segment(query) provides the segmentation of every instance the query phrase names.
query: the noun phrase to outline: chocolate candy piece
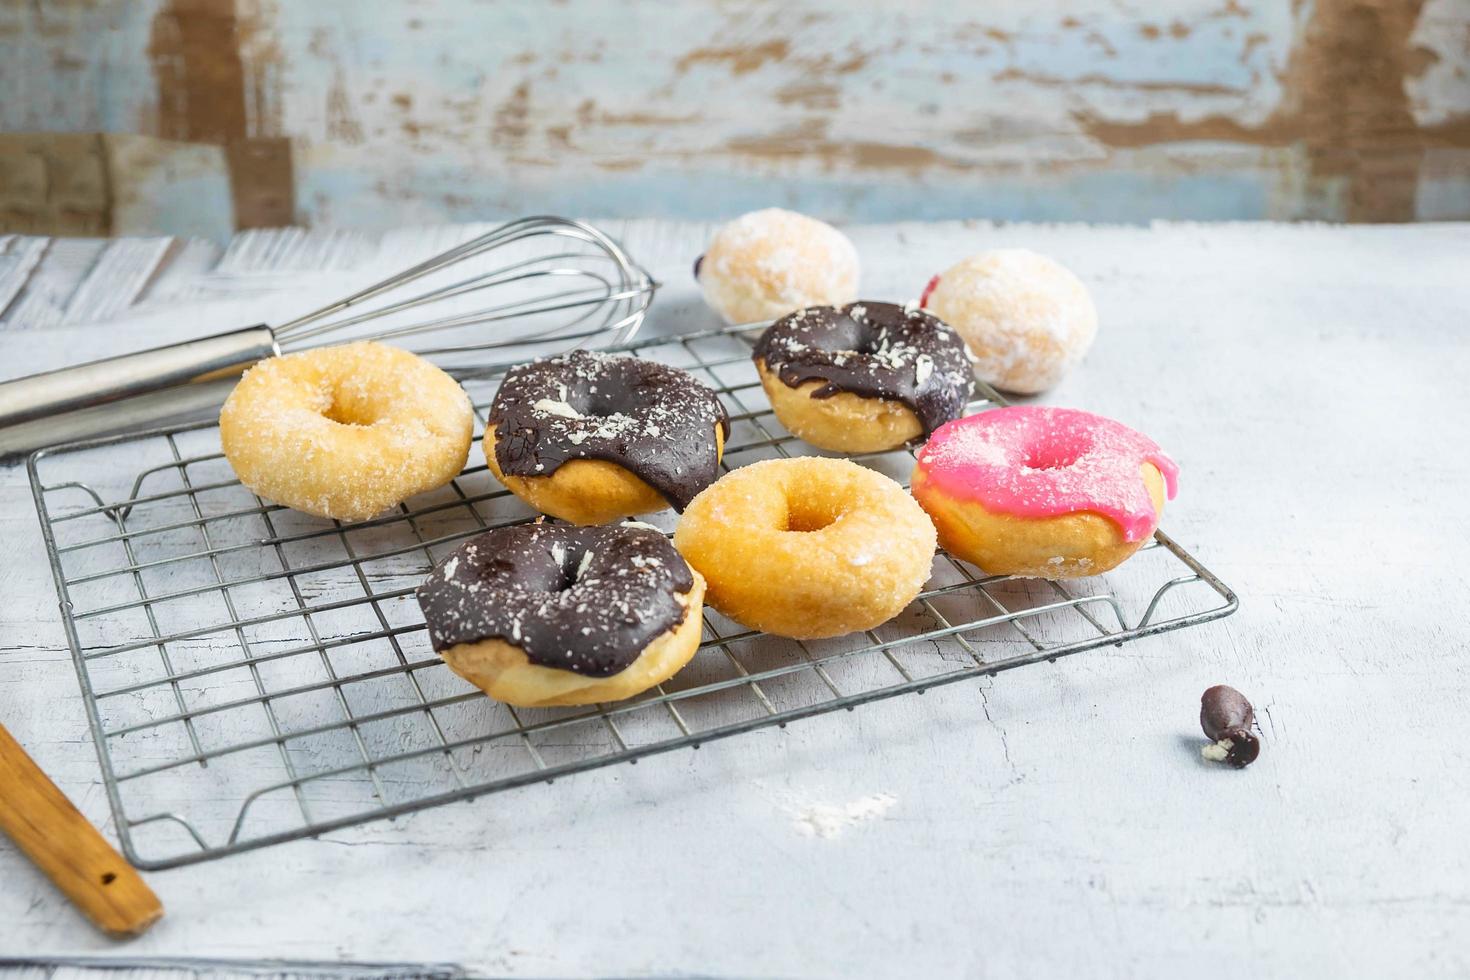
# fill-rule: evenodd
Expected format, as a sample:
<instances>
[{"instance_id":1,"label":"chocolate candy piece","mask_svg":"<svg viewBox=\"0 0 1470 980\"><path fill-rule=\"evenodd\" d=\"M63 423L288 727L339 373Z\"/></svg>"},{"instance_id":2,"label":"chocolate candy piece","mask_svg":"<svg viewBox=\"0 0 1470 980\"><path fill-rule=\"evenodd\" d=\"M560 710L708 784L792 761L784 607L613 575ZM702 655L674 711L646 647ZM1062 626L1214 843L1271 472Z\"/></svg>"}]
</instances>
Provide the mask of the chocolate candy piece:
<instances>
[{"instance_id":1,"label":"chocolate candy piece","mask_svg":"<svg viewBox=\"0 0 1470 980\"><path fill-rule=\"evenodd\" d=\"M1254 711L1248 700L1238 691L1226 685L1216 685L1206 690L1201 699L1200 723L1204 733L1213 743L1202 748L1202 755L1209 760L1229 763L1239 769L1247 766L1259 756L1260 742L1250 730L1254 723Z\"/></svg>"}]
</instances>

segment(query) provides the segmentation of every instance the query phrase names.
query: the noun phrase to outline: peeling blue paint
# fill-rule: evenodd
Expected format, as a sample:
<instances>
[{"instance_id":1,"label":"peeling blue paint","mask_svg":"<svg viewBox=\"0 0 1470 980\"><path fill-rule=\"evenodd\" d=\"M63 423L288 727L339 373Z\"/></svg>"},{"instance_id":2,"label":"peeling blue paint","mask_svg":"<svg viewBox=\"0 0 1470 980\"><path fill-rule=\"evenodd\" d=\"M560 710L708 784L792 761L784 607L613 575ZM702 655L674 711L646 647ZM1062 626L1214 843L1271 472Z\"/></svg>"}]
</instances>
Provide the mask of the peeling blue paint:
<instances>
[{"instance_id":1,"label":"peeling blue paint","mask_svg":"<svg viewBox=\"0 0 1470 980\"><path fill-rule=\"evenodd\" d=\"M1345 206L1329 180L1310 181L1300 152L1227 142L1129 149L1102 144L1078 117L1133 123L1156 115L1187 120L1218 116L1248 130L1269 116L1282 98L1280 77L1310 7L1262 0L1164 0L1141 6L1094 0L982 5L923 0L903 6L800 0L781 5L700 0L683 3L425 0L401 6L315 0L310 3L238 4L264 20L240 48L247 76L260 86L266 107L253 117L259 135L292 139L297 218L304 223L363 227L424 221L471 220L544 209L605 216L717 217L774 202L848 221L953 218L1121 221L1341 217ZM159 112L148 47L162 0L125 4L8 5L0 10L0 131L151 133ZM210 225L229 204L196 200L220 186L219 174L182 194L165 170L133 176L153 196L154 229ZM1470 217L1470 173L1462 160L1426 176L1417 207L1424 217ZM1415 38L1449 62L1464 58L1460 39L1470 20L1439 3L1431 32ZM1464 111L1431 101L1459 90L1424 86L1424 113ZM146 200L128 220L149 221Z\"/></svg>"}]
</instances>

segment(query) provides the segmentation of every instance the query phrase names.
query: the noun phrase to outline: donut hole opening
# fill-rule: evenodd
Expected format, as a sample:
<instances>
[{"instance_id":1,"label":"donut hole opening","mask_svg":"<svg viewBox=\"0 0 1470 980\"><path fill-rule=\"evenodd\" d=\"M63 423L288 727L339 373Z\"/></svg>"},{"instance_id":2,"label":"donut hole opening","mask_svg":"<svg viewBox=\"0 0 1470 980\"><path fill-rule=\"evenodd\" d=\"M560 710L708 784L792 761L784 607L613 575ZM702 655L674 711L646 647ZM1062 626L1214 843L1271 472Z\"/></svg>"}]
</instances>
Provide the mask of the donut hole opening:
<instances>
[{"instance_id":1,"label":"donut hole opening","mask_svg":"<svg viewBox=\"0 0 1470 980\"><path fill-rule=\"evenodd\" d=\"M552 593L562 593L570 590L581 581L591 558L591 552L567 552L557 570L556 579L549 583L545 591Z\"/></svg>"},{"instance_id":2,"label":"donut hole opening","mask_svg":"<svg viewBox=\"0 0 1470 980\"><path fill-rule=\"evenodd\" d=\"M812 532L819 531L834 524L841 515L829 507L823 506L822 502L793 500L788 503L788 509L784 530L795 532Z\"/></svg>"},{"instance_id":3,"label":"donut hole opening","mask_svg":"<svg viewBox=\"0 0 1470 980\"><path fill-rule=\"evenodd\" d=\"M834 353L851 352L861 355L871 355L877 352L882 345L877 331L870 325L855 318L849 313L836 318L820 338L813 342L814 346Z\"/></svg>"},{"instance_id":4,"label":"donut hole opening","mask_svg":"<svg viewBox=\"0 0 1470 980\"><path fill-rule=\"evenodd\" d=\"M1085 447L1069 446L1044 445L1031 448L1024 462L1027 469L1048 470L1060 469L1073 465L1085 452Z\"/></svg>"},{"instance_id":5,"label":"donut hole opening","mask_svg":"<svg viewBox=\"0 0 1470 980\"><path fill-rule=\"evenodd\" d=\"M330 421L345 426L367 427L377 423L380 414L363 398L351 392L338 390L327 391L329 402L321 414Z\"/></svg>"},{"instance_id":6,"label":"donut hole opening","mask_svg":"<svg viewBox=\"0 0 1470 980\"><path fill-rule=\"evenodd\" d=\"M623 413L628 406L617 402L626 401L626 397L622 399L615 399L611 393L600 389L596 392L589 392L584 398L584 405L574 406L582 415L596 417L606 417Z\"/></svg>"},{"instance_id":7,"label":"donut hole opening","mask_svg":"<svg viewBox=\"0 0 1470 980\"><path fill-rule=\"evenodd\" d=\"M373 420L365 417L359 413L355 413L343 410L335 403L323 413L324 417L335 423L346 426L368 426L372 424Z\"/></svg>"},{"instance_id":8,"label":"donut hole opening","mask_svg":"<svg viewBox=\"0 0 1470 980\"><path fill-rule=\"evenodd\" d=\"M565 401L579 415L590 418L604 418L627 414L651 402L651 398L643 397L639 389L618 391L612 384L598 383L595 391L588 388L569 391Z\"/></svg>"}]
</instances>

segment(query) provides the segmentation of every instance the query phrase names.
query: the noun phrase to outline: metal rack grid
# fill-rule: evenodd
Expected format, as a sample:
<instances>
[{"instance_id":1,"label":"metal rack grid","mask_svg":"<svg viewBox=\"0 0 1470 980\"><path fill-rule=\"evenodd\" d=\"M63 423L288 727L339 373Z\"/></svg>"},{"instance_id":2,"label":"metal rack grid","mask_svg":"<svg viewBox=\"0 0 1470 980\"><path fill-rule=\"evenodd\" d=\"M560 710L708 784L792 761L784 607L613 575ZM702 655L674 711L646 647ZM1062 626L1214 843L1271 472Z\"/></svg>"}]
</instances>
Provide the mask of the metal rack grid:
<instances>
[{"instance_id":1,"label":"metal rack grid","mask_svg":"<svg viewBox=\"0 0 1470 980\"><path fill-rule=\"evenodd\" d=\"M988 576L941 552L924 591L899 617L874 630L835 640L800 642L758 634L706 609L703 645L686 670L638 699L588 708L518 709L492 701L451 673L430 647L412 591L431 566L469 536L534 515L487 473L482 454L450 485L370 521L344 525L265 503L234 480L212 423L42 450L28 460L31 483L111 807L124 851L142 869L169 868L600 767L1030 664L1224 617L1238 606L1232 591L1162 531L1129 562L1105 576L1062 583ZM784 431L772 416L749 357L756 330L724 330L634 342L623 349L685 368L717 388L733 420L724 468L775 456L820 453ZM914 457L899 450L852 458L906 482ZM495 379L466 382L478 414L477 444ZM1005 403L982 384L970 412ZM675 517L665 512L650 521L670 531Z\"/></svg>"}]
</instances>

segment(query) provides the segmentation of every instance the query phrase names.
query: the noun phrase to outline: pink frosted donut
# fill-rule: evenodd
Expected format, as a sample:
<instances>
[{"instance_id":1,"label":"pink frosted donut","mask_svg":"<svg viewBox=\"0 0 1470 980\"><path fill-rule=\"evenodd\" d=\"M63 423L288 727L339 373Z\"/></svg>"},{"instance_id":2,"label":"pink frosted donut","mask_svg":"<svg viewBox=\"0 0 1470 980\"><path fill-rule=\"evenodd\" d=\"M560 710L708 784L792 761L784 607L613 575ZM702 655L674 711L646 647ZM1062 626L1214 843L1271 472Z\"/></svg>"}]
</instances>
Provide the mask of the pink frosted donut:
<instances>
[{"instance_id":1,"label":"pink frosted donut","mask_svg":"<svg viewBox=\"0 0 1470 980\"><path fill-rule=\"evenodd\" d=\"M936 431L920 453L912 479L912 493L935 523L941 545L955 556L975 564L987 573L1059 579L1092 575L1112 569L1136 552L1155 530L1166 500L1176 496L1178 467L1151 439L1113 420L1079 410L1033 406L997 408L947 423Z\"/></svg>"}]
</instances>

